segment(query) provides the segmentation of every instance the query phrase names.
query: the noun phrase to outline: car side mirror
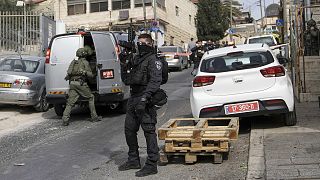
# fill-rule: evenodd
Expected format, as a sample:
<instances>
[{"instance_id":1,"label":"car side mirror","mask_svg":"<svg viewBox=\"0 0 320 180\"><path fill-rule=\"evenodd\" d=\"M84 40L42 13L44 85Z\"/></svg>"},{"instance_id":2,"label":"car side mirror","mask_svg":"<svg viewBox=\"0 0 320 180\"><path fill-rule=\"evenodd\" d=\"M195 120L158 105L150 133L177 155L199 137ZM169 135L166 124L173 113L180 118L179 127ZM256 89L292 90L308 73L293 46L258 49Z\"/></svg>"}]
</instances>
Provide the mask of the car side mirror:
<instances>
[{"instance_id":1,"label":"car side mirror","mask_svg":"<svg viewBox=\"0 0 320 180\"><path fill-rule=\"evenodd\" d=\"M280 64L284 65L290 61L286 58L284 57L278 57L278 60Z\"/></svg>"}]
</instances>

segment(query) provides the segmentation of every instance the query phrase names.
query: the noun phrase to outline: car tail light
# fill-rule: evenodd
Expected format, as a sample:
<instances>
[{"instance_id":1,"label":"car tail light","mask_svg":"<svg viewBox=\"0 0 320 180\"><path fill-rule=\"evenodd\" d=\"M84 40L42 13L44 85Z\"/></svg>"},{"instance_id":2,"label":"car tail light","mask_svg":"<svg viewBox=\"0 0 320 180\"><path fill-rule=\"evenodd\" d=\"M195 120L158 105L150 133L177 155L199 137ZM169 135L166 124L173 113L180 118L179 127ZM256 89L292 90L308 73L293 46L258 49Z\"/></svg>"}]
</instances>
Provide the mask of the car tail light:
<instances>
[{"instance_id":1,"label":"car tail light","mask_svg":"<svg viewBox=\"0 0 320 180\"><path fill-rule=\"evenodd\" d=\"M261 74L265 77L277 77L284 76L285 74L285 70L283 66L275 66L271 67L260 70Z\"/></svg>"},{"instance_id":2,"label":"car tail light","mask_svg":"<svg viewBox=\"0 0 320 180\"><path fill-rule=\"evenodd\" d=\"M179 59L179 55L174 55L174 59Z\"/></svg>"},{"instance_id":3,"label":"car tail light","mask_svg":"<svg viewBox=\"0 0 320 180\"><path fill-rule=\"evenodd\" d=\"M47 49L45 59L45 63L48 64L49 64L50 60L50 58L51 50L49 49Z\"/></svg>"},{"instance_id":4,"label":"car tail light","mask_svg":"<svg viewBox=\"0 0 320 180\"><path fill-rule=\"evenodd\" d=\"M32 80L26 79L16 79L13 84L15 85L19 85L22 84L20 85L31 86L32 84Z\"/></svg>"},{"instance_id":5,"label":"car tail light","mask_svg":"<svg viewBox=\"0 0 320 180\"><path fill-rule=\"evenodd\" d=\"M197 76L193 81L193 87L198 87L205 86L213 84L215 80L215 76Z\"/></svg>"}]
</instances>

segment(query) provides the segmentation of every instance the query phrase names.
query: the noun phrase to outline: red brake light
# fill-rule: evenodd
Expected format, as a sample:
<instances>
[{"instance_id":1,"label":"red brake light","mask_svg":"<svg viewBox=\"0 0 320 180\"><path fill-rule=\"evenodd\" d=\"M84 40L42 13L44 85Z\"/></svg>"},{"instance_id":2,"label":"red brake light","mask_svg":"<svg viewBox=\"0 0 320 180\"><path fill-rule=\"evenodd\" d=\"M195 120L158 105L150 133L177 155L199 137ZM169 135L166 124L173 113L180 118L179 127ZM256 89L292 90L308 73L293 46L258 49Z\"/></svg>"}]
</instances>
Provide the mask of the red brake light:
<instances>
[{"instance_id":1,"label":"red brake light","mask_svg":"<svg viewBox=\"0 0 320 180\"><path fill-rule=\"evenodd\" d=\"M26 80L24 84L28 86L31 86L32 84L32 80Z\"/></svg>"},{"instance_id":2,"label":"red brake light","mask_svg":"<svg viewBox=\"0 0 320 180\"><path fill-rule=\"evenodd\" d=\"M45 59L45 63L48 64L49 64L50 60L50 58L51 50L49 49L47 49Z\"/></svg>"},{"instance_id":3,"label":"red brake light","mask_svg":"<svg viewBox=\"0 0 320 180\"><path fill-rule=\"evenodd\" d=\"M283 66L275 66L271 67L260 70L261 74L265 77L277 77L284 76L285 74L285 70Z\"/></svg>"},{"instance_id":4,"label":"red brake light","mask_svg":"<svg viewBox=\"0 0 320 180\"><path fill-rule=\"evenodd\" d=\"M205 86L213 84L215 80L215 76L197 76L193 81L193 87L198 87Z\"/></svg>"}]
</instances>

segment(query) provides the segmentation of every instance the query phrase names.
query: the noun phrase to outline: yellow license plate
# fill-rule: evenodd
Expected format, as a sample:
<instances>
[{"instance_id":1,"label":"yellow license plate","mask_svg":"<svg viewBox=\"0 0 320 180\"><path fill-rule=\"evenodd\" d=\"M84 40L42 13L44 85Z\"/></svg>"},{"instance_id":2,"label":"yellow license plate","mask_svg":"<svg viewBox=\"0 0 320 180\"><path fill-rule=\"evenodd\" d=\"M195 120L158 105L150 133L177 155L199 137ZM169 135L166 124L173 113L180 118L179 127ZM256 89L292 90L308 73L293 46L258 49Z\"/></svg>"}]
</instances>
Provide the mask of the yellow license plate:
<instances>
[{"instance_id":1,"label":"yellow license plate","mask_svg":"<svg viewBox=\"0 0 320 180\"><path fill-rule=\"evenodd\" d=\"M0 81L0 88L11 88L11 83L1 83Z\"/></svg>"}]
</instances>

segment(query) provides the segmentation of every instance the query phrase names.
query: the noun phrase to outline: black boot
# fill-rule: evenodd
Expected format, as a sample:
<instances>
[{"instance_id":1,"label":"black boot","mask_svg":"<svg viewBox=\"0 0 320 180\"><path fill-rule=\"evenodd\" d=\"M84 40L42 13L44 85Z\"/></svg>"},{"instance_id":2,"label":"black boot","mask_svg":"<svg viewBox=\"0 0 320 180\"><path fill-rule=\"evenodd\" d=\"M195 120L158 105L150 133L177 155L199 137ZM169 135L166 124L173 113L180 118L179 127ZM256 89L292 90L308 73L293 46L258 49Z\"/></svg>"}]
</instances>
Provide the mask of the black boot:
<instances>
[{"instance_id":1,"label":"black boot","mask_svg":"<svg viewBox=\"0 0 320 180\"><path fill-rule=\"evenodd\" d=\"M69 121L63 121L62 125L64 126L68 126L69 125Z\"/></svg>"},{"instance_id":2,"label":"black boot","mask_svg":"<svg viewBox=\"0 0 320 180\"><path fill-rule=\"evenodd\" d=\"M158 173L157 168L156 166L145 165L143 168L135 173L135 176L140 177L142 177L150 175L156 174Z\"/></svg>"},{"instance_id":3,"label":"black boot","mask_svg":"<svg viewBox=\"0 0 320 180\"><path fill-rule=\"evenodd\" d=\"M97 116L99 117L91 118L90 117L89 121L94 122L98 122L102 120L102 116Z\"/></svg>"},{"instance_id":4,"label":"black boot","mask_svg":"<svg viewBox=\"0 0 320 180\"><path fill-rule=\"evenodd\" d=\"M134 163L136 162L130 162L128 161L124 163L119 166L118 169L120 171L124 171L132 169L141 169L141 167L140 162Z\"/></svg>"}]
</instances>

